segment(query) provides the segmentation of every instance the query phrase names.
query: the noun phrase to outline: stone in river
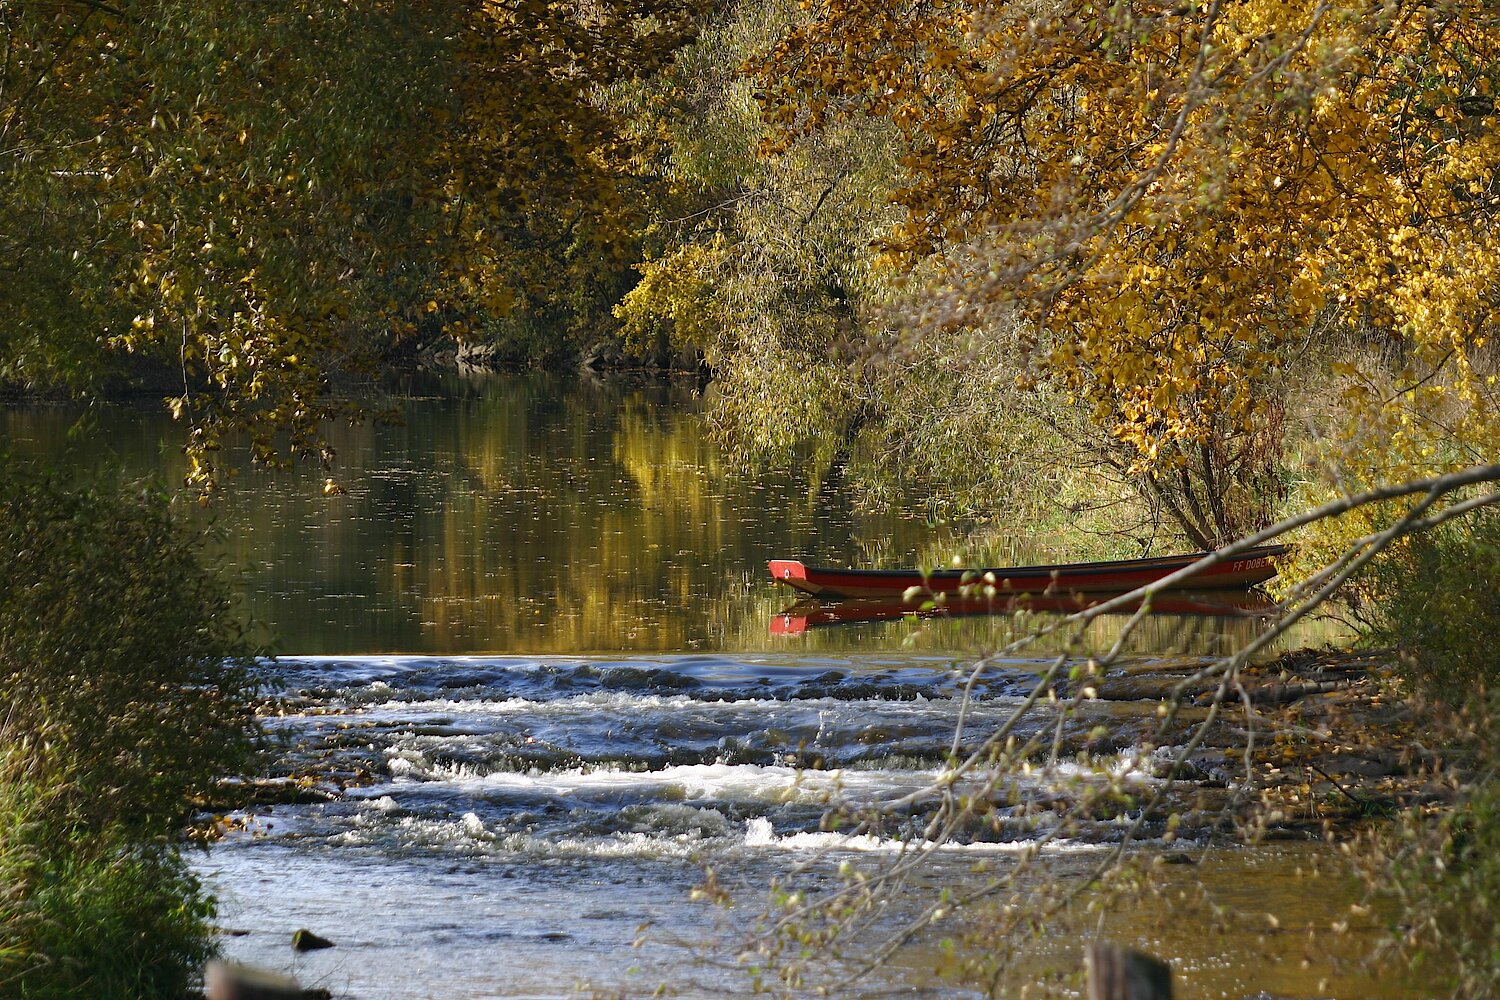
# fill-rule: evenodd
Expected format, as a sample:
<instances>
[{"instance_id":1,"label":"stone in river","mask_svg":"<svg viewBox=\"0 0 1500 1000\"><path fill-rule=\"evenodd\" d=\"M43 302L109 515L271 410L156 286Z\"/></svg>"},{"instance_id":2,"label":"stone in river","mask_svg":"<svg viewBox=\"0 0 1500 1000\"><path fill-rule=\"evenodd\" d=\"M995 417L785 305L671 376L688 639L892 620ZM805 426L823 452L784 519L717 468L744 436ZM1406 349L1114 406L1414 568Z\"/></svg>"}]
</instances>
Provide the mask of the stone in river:
<instances>
[{"instance_id":1,"label":"stone in river","mask_svg":"<svg viewBox=\"0 0 1500 1000\"><path fill-rule=\"evenodd\" d=\"M296 931L292 937L292 946L295 951L303 952L336 947L333 942L314 933L304 927Z\"/></svg>"}]
</instances>

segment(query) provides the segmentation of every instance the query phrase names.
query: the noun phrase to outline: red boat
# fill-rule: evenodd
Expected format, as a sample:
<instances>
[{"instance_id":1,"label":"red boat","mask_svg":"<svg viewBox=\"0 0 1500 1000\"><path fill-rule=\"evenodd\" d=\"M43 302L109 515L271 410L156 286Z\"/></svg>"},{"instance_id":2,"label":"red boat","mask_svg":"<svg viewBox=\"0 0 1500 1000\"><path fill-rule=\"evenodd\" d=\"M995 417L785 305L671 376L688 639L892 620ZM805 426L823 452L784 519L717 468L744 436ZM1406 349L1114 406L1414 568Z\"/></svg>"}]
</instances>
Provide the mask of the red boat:
<instances>
[{"instance_id":1,"label":"red boat","mask_svg":"<svg viewBox=\"0 0 1500 1000\"><path fill-rule=\"evenodd\" d=\"M1116 561L985 569L958 569L923 572L915 570L859 570L808 566L796 560L771 560L768 567L774 580L816 597L830 599L901 596L915 586L921 593L984 596L990 586L997 594L1044 593L1049 594L1126 592L1159 580L1209 555L1205 553ZM1285 553L1285 545L1255 547L1173 583L1169 590L1203 590L1247 587L1269 580L1277 574L1272 559Z\"/></svg>"}]
</instances>

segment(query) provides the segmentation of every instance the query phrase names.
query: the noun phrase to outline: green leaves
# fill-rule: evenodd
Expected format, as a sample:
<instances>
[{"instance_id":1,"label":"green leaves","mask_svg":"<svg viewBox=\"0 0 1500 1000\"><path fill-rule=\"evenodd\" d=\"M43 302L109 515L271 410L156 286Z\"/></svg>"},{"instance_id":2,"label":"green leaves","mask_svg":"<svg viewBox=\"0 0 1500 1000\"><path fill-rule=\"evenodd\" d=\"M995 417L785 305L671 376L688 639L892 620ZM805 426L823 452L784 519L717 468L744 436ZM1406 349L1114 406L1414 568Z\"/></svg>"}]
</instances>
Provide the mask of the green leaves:
<instances>
[{"instance_id":1,"label":"green leaves","mask_svg":"<svg viewBox=\"0 0 1500 1000\"><path fill-rule=\"evenodd\" d=\"M176 848L184 824L221 778L242 773L257 747L249 669L254 649L241 637L226 586L198 563L195 533L181 527L164 494L152 486L65 478L0 457L0 558L8 569L0 590L0 990L9 996L60 998L86 995L145 998L183 995L214 948L211 903Z\"/></svg>"},{"instance_id":2,"label":"green leaves","mask_svg":"<svg viewBox=\"0 0 1500 1000\"><path fill-rule=\"evenodd\" d=\"M386 357L444 336L470 337L489 320L529 307L534 314L605 316L629 279L630 234L640 227L628 164L632 150L594 96L598 87L655 70L694 30L695 4L475 2L301 0L272 6L178 0L127 0L115 6L43 2L0 10L0 39L9 54L0 84L0 257L14 266L0 293L8 328L0 349L0 378L93 392L122 378L169 388L189 428L190 484L207 492L220 472L213 457L227 434L245 433L261 461L324 456L320 426L357 409L332 397L333 382L366 375Z\"/></svg>"},{"instance_id":3,"label":"green leaves","mask_svg":"<svg viewBox=\"0 0 1500 1000\"><path fill-rule=\"evenodd\" d=\"M27 780L53 797L48 807L59 821L82 832L126 829L146 838L171 836L218 777L238 771L252 749L254 729L248 702L252 691L246 672L252 650L239 633L226 587L198 564L193 535L179 526L163 495L149 488L123 489L63 479L6 461L0 467L0 556L9 568L8 585L0 593L0 671L3 675L4 780Z\"/></svg>"}]
</instances>

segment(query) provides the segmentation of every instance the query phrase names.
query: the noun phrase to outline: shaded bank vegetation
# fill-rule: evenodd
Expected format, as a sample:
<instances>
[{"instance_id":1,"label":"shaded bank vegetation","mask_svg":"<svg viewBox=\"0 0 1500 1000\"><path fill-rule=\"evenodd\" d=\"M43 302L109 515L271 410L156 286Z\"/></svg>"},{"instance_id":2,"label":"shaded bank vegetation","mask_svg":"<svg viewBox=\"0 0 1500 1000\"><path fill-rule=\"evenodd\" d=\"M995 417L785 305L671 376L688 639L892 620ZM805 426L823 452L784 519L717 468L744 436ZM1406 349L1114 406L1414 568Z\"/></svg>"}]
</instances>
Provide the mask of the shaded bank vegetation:
<instances>
[{"instance_id":1,"label":"shaded bank vegetation","mask_svg":"<svg viewBox=\"0 0 1500 1000\"><path fill-rule=\"evenodd\" d=\"M1389 887L1401 906L1402 932L1396 940L1405 958L1462 997L1488 996L1500 980L1500 908L1500 873L1493 846L1500 842L1500 750L1494 725L1500 717L1500 653L1491 639L1500 627L1500 516L1492 510L1470 521L1419 539L1375 574L1374 600L1366 604L1372 641L1397 648L1402 692L1425 703L1424 718L1436 720L1431 742L1451 756L1452 768L1438 775L1454 807L1427 821L1414 814L1394 831L1382 834L1378 852L1390 860L1373 873L1378 884Z\"/></svg>"},{"instance_id":2,"label":"shaded bank vegetation","mask_svg":"<svg viewBox=\"0 0 1500 1000\"><path fill-rule=\"evenodd\" d=\"M157 491L58 476L7 459L0 467L0 558L7 570L0 596L0 906L0 991L15 997L162 997L183 995L214 946L211 922L214 906L181 857L182 828L220 778L248 768L256 736L246 671L252 651L238 635L226 586L200 566L192 538Z\"/></svg>"},{"instance_id":3,"label":"shaded bank vegetation","mask_svg":"<svg viewBox=\"0 0 1500 1000\"><path fill-rule=\"evenodd\" d=\"M0 246L8 279L0 284L0 378L26 389L96 394L149 378L187 428L190 485L211 490L226 434L248 434L257 460L334 457L321 427L356 410L334 388L452 341L508 364L554 364L612 352L703 358L717 437L743 461L802 465L813 480L843 476L875 507L905 484L927 492L933 516L984 525L1067 531L1067 552L1218 546L1329 499L1493 462L1500 433L1493 309L1500 296L1499 13L1481 2L1149 5L823 2L298 2L265 9L222 3L52 1L0 7ZM1402 528L1488 489L1482 477L1413 516L1418 491L1300 526L1286 613L1369 561L1374 574L1353 580L1371 637L1407 650L1397 692L1421 697L1457 747L1445 813L1409 833L1418 880L1394 882L1422 919L1407 943L1440 942L1460 956L1457 989L1475 991L1493 960L1491 915L1463 909L1492 875L1484 860L1494 833L1492 656L1467 640L1493 612L1494 522L1452 523L1428 541ZM129 620L150 631L161 612L222 621L197 591L140 607ZM98 821L122 846L165 835L165 812L148 822ZM88 774L29 774L25 757L15 787L68 788ZM124 847L78 858L79 870L133 856ZM165 801L179 802L197 772L164 779ZM162 524L148 503L120 524ZM20 476L49 504L69 494ZM60 542L55 554L73 567L93 565ZM166 846L152 860L181 874Z\"/></svg>"},{"instance_id":4,"label":"shaded bank vegetation","mask_svg":"<svg viewBox=\"0 0 1500 1000\"><path fill-rule=\"evenodd\" d=\"M641 205L638 179L625 167L631 147L589 95L601 84L653 70L693 29L689 5L604 3L565 13L544 3L295 2L267 10L230 3L45 1L0 7L0 44L9 55L0 68L0 241L9 273L0 294L7 321L0 352L0 378L94 394L146 376L188 427L193 484L211 487L219 441L231 429L248 432L262 461L296 454L330 460L318 425L352 411L331 392L338 380L362 377L442 336L472 339L496 329L514 350L542 358L579 349L618 294Z\"/></svg>"}]
</instances>

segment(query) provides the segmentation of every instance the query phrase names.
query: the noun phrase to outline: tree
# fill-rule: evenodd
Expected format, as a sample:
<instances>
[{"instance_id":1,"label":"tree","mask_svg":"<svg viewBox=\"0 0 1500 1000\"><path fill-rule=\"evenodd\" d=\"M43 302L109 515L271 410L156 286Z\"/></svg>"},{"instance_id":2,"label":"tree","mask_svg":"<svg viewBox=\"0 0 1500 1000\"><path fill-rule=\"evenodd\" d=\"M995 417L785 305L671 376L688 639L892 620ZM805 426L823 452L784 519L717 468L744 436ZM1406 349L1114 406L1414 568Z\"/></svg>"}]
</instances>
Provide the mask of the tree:
<instances>
[{"instance_id":1,"label":"tree","mask_svg":"<svg viewBox=\"0 0 1500 1000\"><path fill-rule=\"evenodd\" d=\"M13 266L43 270L44 282L6 282L7 341L0 372L29 386L61 381L85 392L127 373L131 356L153 365L157 384L176 386L169 404L189 424L192 483L207 487L216 473L213 455L229 430L246 430L257 459L323 450L317 423L346 409L329 398L329 382L377 351L381 340L367 332L401 273L380 255L389 247L415 243L402 202L421 112L434 98L432 82L417 72L440 46L435 22L399 5L306 2L264 10L231 5L149 2L107 5L63 2L6 7L7 46L20 57L8 62L3 98L11 132L0 177L9 189L4 227ZM39 287L73 306L56 312Z\"/></svg>"},{"instance_id":2,"label":"tree","mask_svg":"<svg viewBox=\"0 0 1500 1000\"><path fill-rule=\"evenodd\" d=\"M461 34L453 59L453 115L431 158L452 247L442 279L443 302L456 321L451 329L464 338L482 339L485 321L540 327L520 349L544 357L566 355L601 337L612 305L627 289L652 180L632 169L638 146L599 95L606 88L653 74L695 35L704 0L646 3L635 0L560 4L523 0L460 5Z\"/></svg>"},{"instance_id":3,"label":"tree","mask_svg":"<svg viewBox=\"0 0 1500 1000\"><path fill-rule=\"evenodd\" d=\"M1 246L11 277L0 294L7 324L0 350L0 377L34 387L62 383L76 392L96 391L111 378L138 377L143 358L189 427L190 483L210 489L218 470L213 456L230 432L246 432L257 461L298 455L332 458L318 426L355 410L335 393L337 382L368 375L382 359L518 311L565 310L578 282L617 280L631 206L623 162L629 151L593 100L595 88L623 76L649 72L691 33L693 5L581 4L300 0L270 8L173 0L48 1L0 7L0 34L10 56L0 73Z\"/></svg>"},{"instance_id":4,"label":"tree","mask_svg":"<svg viewBox=\"0 0 1500 1000\"><path fill-rule=\"evenodd\" d=\"M1395 476L1440 466L1436 451L1494 442L1495 387L1486 346L1497 289L1495 79L1500 20L1482 3L1366 6L1328 3L1169 6L1072 2L1042 11L1011 5L822 3L752 66L773 133L771 152L849 121L878 118L899 130L905 179L894 196L905 216L884 241L889 254L938 267L944 280L913 307L929 329L983 323L1003 308L1019 307L1030 325L1035 374L1080 399L1121 448L1124 463L1171 510L1192 540L1207 545L1263 524L1280 490L1286 388L1311 379L1341 381L1342 397L1319 431L1336 441L1344 469ZM1427 423L1438 404L1445 409L1439 428Z\"/></svg>"}]
</instances>

